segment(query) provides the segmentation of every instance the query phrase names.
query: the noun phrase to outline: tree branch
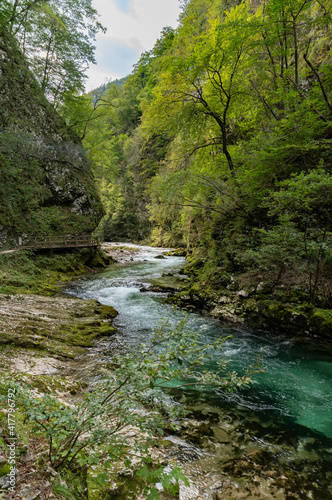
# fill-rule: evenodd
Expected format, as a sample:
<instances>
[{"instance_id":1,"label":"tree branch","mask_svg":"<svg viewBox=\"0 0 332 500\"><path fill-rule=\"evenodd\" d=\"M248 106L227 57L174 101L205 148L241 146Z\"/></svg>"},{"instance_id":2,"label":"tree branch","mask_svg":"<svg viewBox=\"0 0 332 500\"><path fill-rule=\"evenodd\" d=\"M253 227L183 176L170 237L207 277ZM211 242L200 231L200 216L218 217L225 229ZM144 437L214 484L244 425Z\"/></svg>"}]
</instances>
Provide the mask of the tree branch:
<instances>
[{"instance_id":1,"label":"tree branch","mask_svg":"<svg viewBox=\"0 0 332 500\"><path fill-rule=\"evenodd\" d=\"M311 62L308 60L306 52L305 54L304 52L303 57L308 66L310 67L314 74L318 82L322 92L325 101L328 107L331 114L332 114L332 106L331 102L330 102L323 83L321 78L318 72Z\"/></svg>"}]
</instances>

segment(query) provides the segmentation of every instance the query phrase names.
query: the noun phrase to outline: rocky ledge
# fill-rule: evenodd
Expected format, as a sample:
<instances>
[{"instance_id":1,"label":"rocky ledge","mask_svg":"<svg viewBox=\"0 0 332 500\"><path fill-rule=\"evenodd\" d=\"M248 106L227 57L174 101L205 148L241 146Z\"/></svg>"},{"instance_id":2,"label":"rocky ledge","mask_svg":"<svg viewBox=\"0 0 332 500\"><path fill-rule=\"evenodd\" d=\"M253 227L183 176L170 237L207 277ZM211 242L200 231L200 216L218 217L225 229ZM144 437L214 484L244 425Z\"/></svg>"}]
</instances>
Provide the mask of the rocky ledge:
<instances>
[{"instance_id":1,"label":"rocky ledge","mask_svg":"<svg viewBox=\"0 0 332 500\"><path fill-rule=\"evenodd\" d=\"M183 287L178 293L169 296L169 302L183 307L194 307L200 310L205 314L219 319L261 328L298 335L332 338L332 311L328 309L323 309L301 301L295 302L286 296L268 295L261 293L249 293L245 290L231 291L225 289L211 290L198 283Z\"/></svg>"},{"instance_id":2,"label":"rocky ledge","mask_svg":"<svg viewBox=\"0 0 332 500\"><path fill-rule=\"evenodd\" d=\"M14 346L38 351L41 354L54 356L60 359L71 359L84 352L84 348L92 346L96 338L112 335L116 332L112 325L112 320L117 314L114 308L101 304L97 301L65 298L57 296L52 298L39 296L17 295L0 295L0 345Z\"/></svg>"},{"instance_id":3,"label":"rocky ledge","mask_svg":"<svg viewBox=\"0 0 332 500\"><path fill-rule=\"evenodd\" d=\"M75 405L75 401L82 398L84 390L87 386L87 378L100 370L100 366L87 355L98 338L114 335L116 331L112 324L112 319L118 315L116 310L95 300L74 299L56 296L51 297L20 295L0 295L0 377L2 384L6 381L21 383L31 388L38 397L48 394L55 395L58 400L66 405ZM60 498L51 493L57 473L43 462L41 457L45 451L44 440L33 434L29 424L25 422L23 409L17 406L15 423L16 435L16 446L15 493L8 492L7 500L16 498L24 500ZM8 410L0 405L0 489L8 489L10 485L11 475L7 414Z\"/></svg>"}]
</instances>

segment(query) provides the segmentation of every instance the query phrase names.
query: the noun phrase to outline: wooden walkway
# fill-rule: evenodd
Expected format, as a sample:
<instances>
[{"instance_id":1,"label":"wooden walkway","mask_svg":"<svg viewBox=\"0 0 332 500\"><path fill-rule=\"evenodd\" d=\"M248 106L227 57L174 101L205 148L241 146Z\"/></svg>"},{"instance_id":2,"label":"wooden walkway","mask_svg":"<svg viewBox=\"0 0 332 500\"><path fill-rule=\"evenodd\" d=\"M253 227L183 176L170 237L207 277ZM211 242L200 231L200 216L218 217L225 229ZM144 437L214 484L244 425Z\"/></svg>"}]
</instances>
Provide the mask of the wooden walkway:
<instances>
[{"instance_id":1,"label":"wooden walkway","mask_svg":"<svg viewBox=\"0 0 332 500\"><path fill-rule=\"evenodd\" d=\"M35 250L44 249L52 249L71 248L94 247L100 246L99 240L88 235L84 235L82 236L67 236L55 237L50 236L42 238L34 238L29 240L23 244L19 245L18 249L24 250L29 249Z\"/></svg>"}]
</instances>

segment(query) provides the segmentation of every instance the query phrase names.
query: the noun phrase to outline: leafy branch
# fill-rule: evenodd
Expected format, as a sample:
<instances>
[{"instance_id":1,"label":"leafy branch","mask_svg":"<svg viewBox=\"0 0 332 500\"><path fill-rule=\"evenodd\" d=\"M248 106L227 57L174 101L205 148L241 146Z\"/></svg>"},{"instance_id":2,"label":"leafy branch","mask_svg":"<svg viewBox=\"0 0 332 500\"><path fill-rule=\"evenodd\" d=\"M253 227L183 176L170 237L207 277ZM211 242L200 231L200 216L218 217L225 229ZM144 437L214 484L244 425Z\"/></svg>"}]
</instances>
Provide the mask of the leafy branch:
<instances>
[{"instance_id":1,"label":"leafy branch","mask_svg":"<svg viewBox=\"0 0 332 500\"><path fill-rule=\"evenodd\" d=\"M102 460L110 461L107 472L110 477L116 476L116 471L123 466L134 467L135 460L140 456L142 463L149 464L151 460L149 449L167 423L164 415L177 415L181 409L178 405L170 406L162 390L170 386L178 388L187 387L217 387L233 391L252 384L252 376L261 370L260 359L242 375L227 371L227 364L221 355L224 343L228 338L219 338L209 343L202 342L197 332L192 332L185 317L173 326L168 318L157 328L147 344L141 344L130 350L124 355L115 355L112 361L113 367L108 377L84 397L82 401L74 407L61 403L51 395L35 396L28 388L18 387L18 396L26 414L26 418L34 423L36 431L40 432L48 442L47 456L51 466L57 470L82 468L86 470ZM157 476L149 476L149 482L162 478L162 483L169 486L170 481L177 481L183 476L175 469L168 475L160 470ZM211 371L205 368L206 361L211 359L215 360L215 370ZM141 471L141 477L147 477L147 465ZM129 439L127 435L129 430L134 431ZM150 495L154 494L153 486Z\"/></svg>"}]
</instances>

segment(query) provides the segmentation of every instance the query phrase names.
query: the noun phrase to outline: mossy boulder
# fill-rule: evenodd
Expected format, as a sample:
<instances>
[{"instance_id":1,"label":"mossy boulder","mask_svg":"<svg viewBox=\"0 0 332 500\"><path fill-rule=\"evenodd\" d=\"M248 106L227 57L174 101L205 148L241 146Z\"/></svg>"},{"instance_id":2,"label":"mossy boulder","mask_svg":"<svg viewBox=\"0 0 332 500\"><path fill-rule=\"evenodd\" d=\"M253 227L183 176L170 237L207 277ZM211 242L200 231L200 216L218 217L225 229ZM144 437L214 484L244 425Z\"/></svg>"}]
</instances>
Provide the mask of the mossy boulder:
<instances>
[{"instance_id":1,"label":"mossy boulder","mask_svg":"<svg viewBox=\"0 0 332 500\"><path fill-rule=\"evenodd\" d=\"M97 314L102 318L105 319L114 319L118 314L118 312L111 306L102 304L97 301L93 301L93 303L97 303L96 304L94 311Z\"/></svg>"},{"instance_id":2,"label":"mossy boulder","mask_svg":"<svg viewBox=\"0 0 332 500\"><path fill-rule=\"evenodd\" d=\"M192 282L184 287L177 293L169 294L167 302L186 308L191 307L203 310L203 312L221 320L225 320L276 331L281 331L297 335L315 335L323 337L332 337L332 310L316 308L304 300L306 296L295 293L290 296L283 295L275 297L262 293L247 293L234 292L227 289L214 290L200 281Z\"/></svg>"},{"instance_id":3,"label":"mossy boulder","mask_svg":"<svg viewBox=\"0 0 332 500\"><path fill-rule=\"evenodd\" d=\"M272 300L267 298L263 300L257 300L251 299L245 306L245 317L248 323L254 326L258 325L264 328L271 328L278 331L284 331L295 334L309 335L317 335L323 337L332 337L332 310L319 309L307 303L302 303L281 302Z\"/></svg>"},{"instance_id":4,"label":"mossy boulder","mask_svg":"<svg viewBox=\"0 0 332 500\"><path fill-rule=\"evenodd\" d=\"M309 326L311 331L315 332L315 331L322 335L332 338L332 310L315 309L309 319Z\"/></svg>"},{"instance_id":5,"label":"mossy boulder","mask_svg":"<svg viewBox=\"0 0 332 500\"><path fill-rule=\"evenodd\" d=\"M184 249L178 248L180 249L175 249L168 252L163 255L169 256L187 257L187 251Z\"/></svg>"}]
</instances>

